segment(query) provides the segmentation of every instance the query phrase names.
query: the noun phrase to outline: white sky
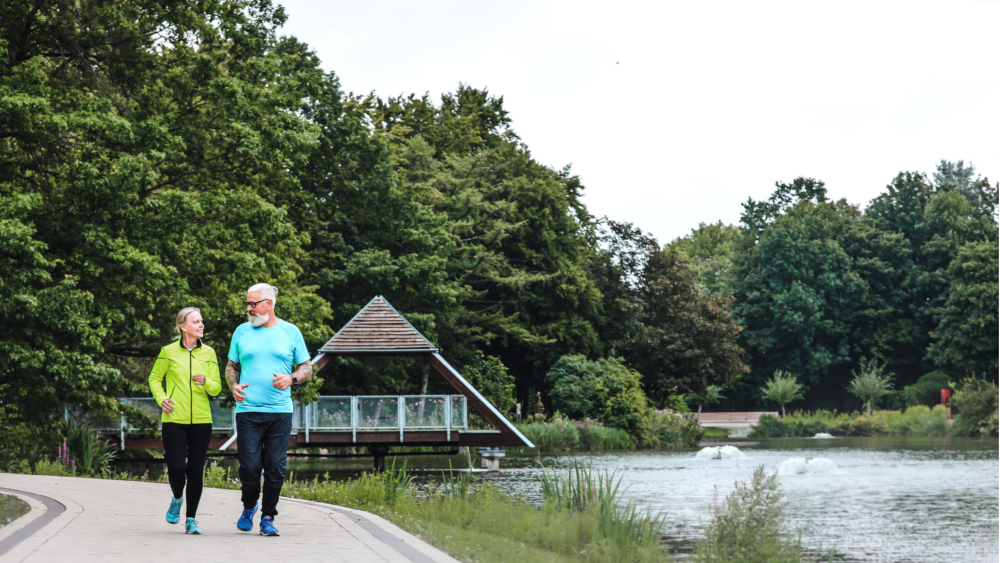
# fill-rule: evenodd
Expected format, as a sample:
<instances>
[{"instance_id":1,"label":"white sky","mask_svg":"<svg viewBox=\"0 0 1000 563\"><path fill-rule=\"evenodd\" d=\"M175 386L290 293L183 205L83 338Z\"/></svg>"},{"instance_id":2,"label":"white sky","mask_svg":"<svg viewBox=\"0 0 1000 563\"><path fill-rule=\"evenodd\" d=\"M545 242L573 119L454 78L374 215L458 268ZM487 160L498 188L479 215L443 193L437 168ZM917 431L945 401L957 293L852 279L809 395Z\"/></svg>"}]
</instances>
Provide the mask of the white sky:
<instances>
[{"instance_id":1,"label":"white sky","mask_svg":"<svg viewBox=\"0 0 1000 563\"><path fill-rule=\"evenodd\" d=\"M1000 181L1000 47L996 30L1000 21L1000 2L967 0L877 2L811 1L566 2L386 1L279 0L290 17L282 33L296 36L316 50L327 70L337 73L346 91L384 96L428 92L436 99L462 82L503 96L515 129L539 162L559 169L570 162L586 187L585 203L594 215L632 222L665 243L708 221L738 222L743 200L767 198L776 182L808 175L825 181L831 196L866 205L901 170L932 172L939 159L971 161L983 175Z\"/></svg>"}]
</instances>

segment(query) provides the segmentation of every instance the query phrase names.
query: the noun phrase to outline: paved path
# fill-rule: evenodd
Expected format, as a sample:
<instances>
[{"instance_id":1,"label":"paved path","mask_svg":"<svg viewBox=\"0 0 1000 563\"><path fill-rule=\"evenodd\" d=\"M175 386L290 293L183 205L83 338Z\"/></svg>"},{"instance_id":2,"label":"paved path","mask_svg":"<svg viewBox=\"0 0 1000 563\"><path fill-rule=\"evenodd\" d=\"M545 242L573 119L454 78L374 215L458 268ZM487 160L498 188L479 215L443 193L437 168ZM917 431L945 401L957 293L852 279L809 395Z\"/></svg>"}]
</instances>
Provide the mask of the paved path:
<instances>
[{"instance_id":1,"label":"paved path","mask_svg":"<svg viewBox=\"0 0 1000 563\"><path fill-rule=\"evenodd\" d=\"M122 561L164 562L199 561L281 561L362 563L377 562L458 563L454 559L376 515L331 505L281 497L276 525L283 534L279 537L259 536L255 527L252 532L239 532L234 524L242 509L238 491L205 488L200 504L198 520L205 534L201 536L185 535L183 521L176 525L167 524L164 518L171 494L167 484L77 478L0 474L0 492L18 495L33 507L29 514L0 529L0 563L27 562L92 561L106 563Z\"/></svg>"}]
</instances>

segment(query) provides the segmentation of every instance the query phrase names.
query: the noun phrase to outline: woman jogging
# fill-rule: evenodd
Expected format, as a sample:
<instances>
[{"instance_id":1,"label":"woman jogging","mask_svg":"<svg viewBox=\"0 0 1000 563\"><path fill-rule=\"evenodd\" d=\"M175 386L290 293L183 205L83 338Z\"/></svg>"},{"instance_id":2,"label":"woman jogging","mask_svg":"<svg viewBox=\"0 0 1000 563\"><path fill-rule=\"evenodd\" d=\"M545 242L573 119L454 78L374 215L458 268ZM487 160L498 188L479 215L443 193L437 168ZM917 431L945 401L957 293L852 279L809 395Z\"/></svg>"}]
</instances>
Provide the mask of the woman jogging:
<instances>
[{"instance_id":1,"label":"woman jogging","mask_svg":"<svg viewBox=\"0 0 1000 563\"><path fill-rule=\"evenodd\" d=\"M217 396L221 389L221 377L216 355L212 348L200 342L204 332L204 323L198 308L189 307L181 310L176 317L176 328L182 338L162 348L149 376L149 386L154 397L162 410L162 435L169 480L173 495L166 516L167 523L176 524L179 520L185 485L187 481L186 534L203 534L195 518L203 487L203 471L212 431L212 419L208 395Z\"/></svg>"}]
</instances>

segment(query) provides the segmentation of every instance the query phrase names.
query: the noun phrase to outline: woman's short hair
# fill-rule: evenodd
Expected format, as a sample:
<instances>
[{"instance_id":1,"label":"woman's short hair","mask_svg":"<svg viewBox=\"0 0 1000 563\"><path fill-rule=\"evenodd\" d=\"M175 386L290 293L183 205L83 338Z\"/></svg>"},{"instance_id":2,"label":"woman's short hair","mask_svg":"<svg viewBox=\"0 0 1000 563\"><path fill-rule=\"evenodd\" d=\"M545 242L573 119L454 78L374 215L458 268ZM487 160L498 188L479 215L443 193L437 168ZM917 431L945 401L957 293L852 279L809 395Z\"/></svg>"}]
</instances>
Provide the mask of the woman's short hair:
<instances>
[{"instance_id":1,"label":"woman's short hair","mask_svg":"<svg viewBox=\"0 0 1000 563\"><path fill-rule=\"evenodd\" d=\"M262 299L267 299L272 301L272 307L276 305L276 297L279 290L275 287L266 283L259 283L254 285L247 290L247 294L254 293L260 293Z\"/></svg>"},{"instance_id":2,"label":"woman's short hair","mask_svg":"<svg viewBox=\"0 0 1000 563\"><path fill-rule=\"evenodd\" d=\"M190 314L196 312L200 314L200 309L193 307L187 307L180 310L177 315L176 319L175 328L178 333L182 335L181 326L185 324Z\"/></svg>"}]
</instances>

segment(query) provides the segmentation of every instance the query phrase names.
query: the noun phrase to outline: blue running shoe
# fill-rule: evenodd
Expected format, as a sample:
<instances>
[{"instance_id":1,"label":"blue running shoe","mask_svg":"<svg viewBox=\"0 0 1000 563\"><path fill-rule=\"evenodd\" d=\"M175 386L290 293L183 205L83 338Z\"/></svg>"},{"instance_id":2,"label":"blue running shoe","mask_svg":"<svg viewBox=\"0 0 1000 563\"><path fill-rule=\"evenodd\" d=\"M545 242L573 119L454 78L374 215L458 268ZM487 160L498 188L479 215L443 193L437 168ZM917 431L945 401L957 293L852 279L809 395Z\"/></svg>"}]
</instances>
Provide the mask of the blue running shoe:
<instances>
[{"instance_id":1,"label":"blue running shoe","mask_svg":"<svg viewBox=\"0 0 1000 563\"><path fill-rule=\"evenodd\" d=\"M253 526L253 518L258 508L258 504L257 504L251 509L245 509L242 514L237 523L238 529L242 531L250 531Z\"/></svg>"},{"instance_id":2,"label":"blue running shoe","mask_svg":"<svg viewBox=\"0 0 1000 563\"><path fill-rule=\"evenodd\" d=\"M180 509L183 503L183 499L172 498L170 506L166 514L166 521L171 524L175 524L179 522L180 516Z\"/></svg>"},{"instance_id":3,"label":"blue running shoe","mask_svg":"<svg viewBox=\"0 0 1000 563\"><path fill-rule=\"evenodd\" d=\"M271 536L280 536L278 529L274 527L273 522L273 516L263 516L260 522L260 535Z\"/></svg>"},{"instance_id":4,"label":"blue running shoe","mask_svg":"<svg viewBox=\"0 0 1000 563\"><path fill-rule=\"evenodd\" d=\"M202 531L194 517L188 517L186 520L186 533L189 534L201 535Z\"/></svg>"}]
</instances>

